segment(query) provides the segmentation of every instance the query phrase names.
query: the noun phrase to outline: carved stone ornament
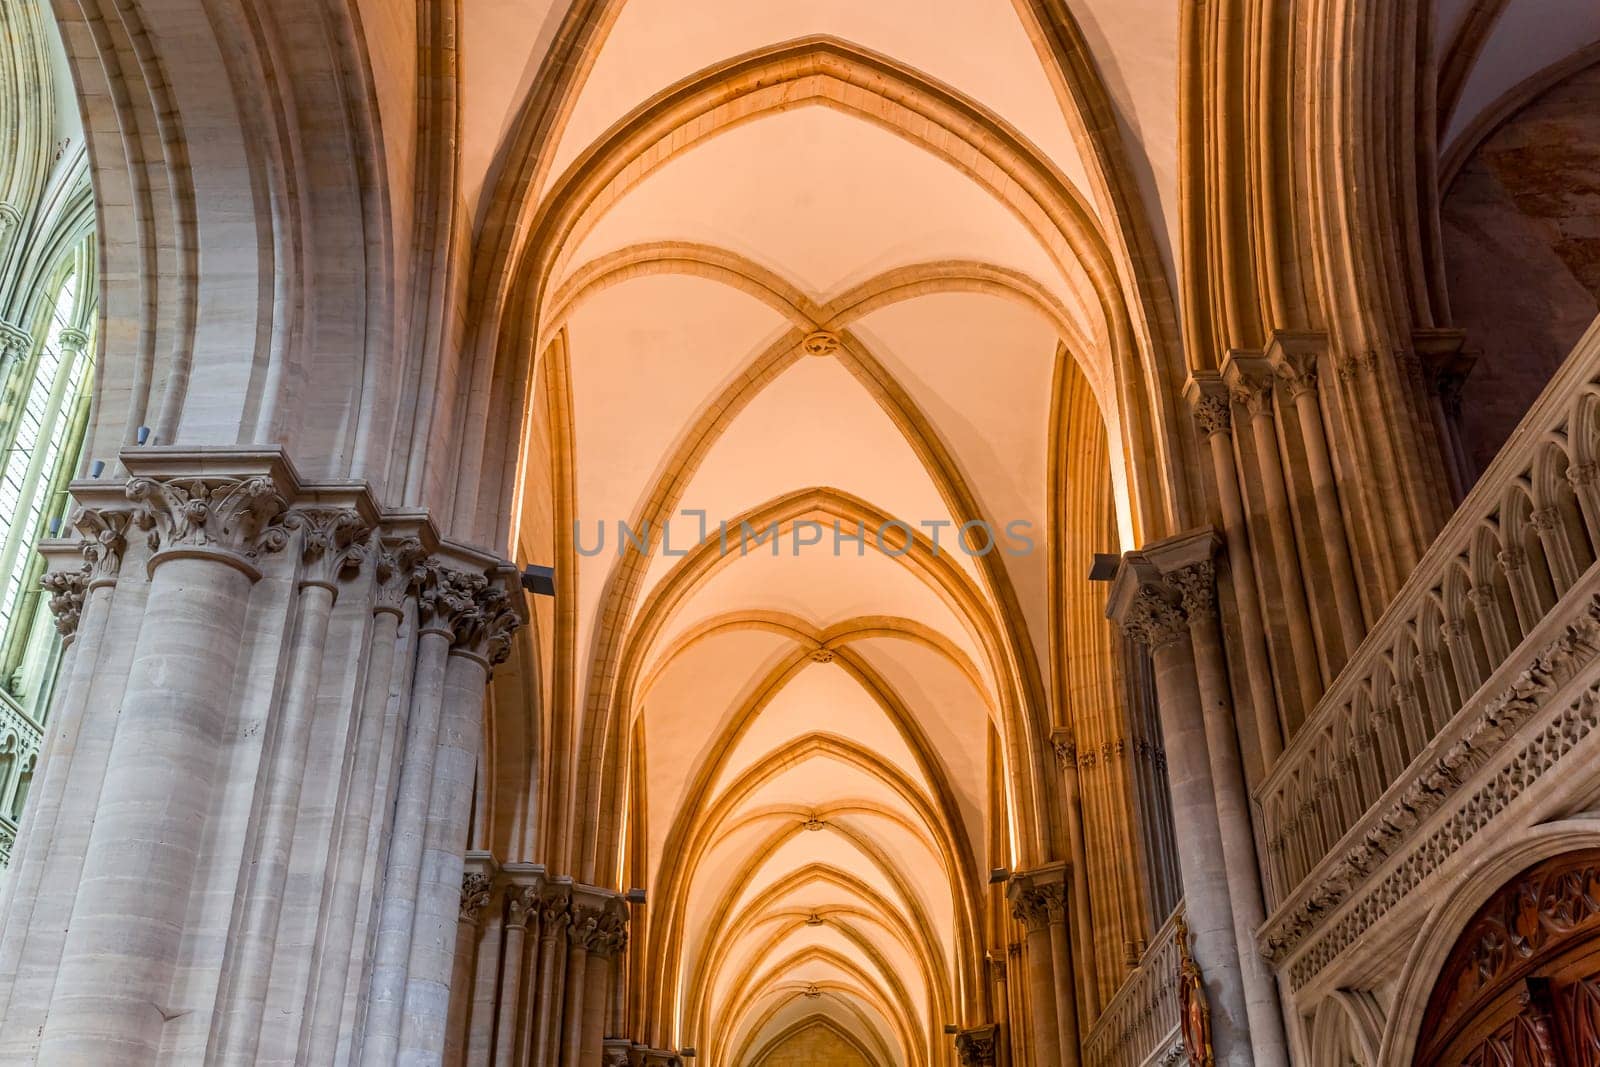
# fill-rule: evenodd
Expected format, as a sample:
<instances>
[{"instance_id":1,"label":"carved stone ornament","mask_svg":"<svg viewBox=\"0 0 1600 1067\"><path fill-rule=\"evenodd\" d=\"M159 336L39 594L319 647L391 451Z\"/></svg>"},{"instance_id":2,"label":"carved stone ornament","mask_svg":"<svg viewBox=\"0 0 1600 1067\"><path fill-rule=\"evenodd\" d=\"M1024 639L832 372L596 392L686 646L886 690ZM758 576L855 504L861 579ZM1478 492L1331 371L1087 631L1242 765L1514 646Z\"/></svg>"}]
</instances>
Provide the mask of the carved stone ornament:
<instances>
[{"instance_id":1,"label":"carved stone ornament","mask_svg":"<svg viewBox=\"0 0 1600 1067\"><path fill-rule=\"evenodd\" d=\"M372 529L364 517L353 509L308 507L291 509L284 517L283 522L286 527L301 534L300 544L305 583L333 587L340 576L359 567L362 554L361 542Z\"/></svg>"},{"instance_id":2,"label":"carved stone ornament","mask_svg":"<svg viewBox=\"0 0 1600 1067\"><path fill-rule=\"evenodd\" d=\"M373 560L375 589L374 611L402 615L407 599L415 593L421 584L426 553L420 541L413 537L395 539L375 538L369 542L367 551Z\"/></svg>"},{"instance_id":3,"label":"carved stone ornament","mask_svg":"<svg viewBox=\"0 0 1600 1067\"><path fill-rule=\"evenodd\" d=\"M1321 864L1269 921L1260 941L1264 955L1275 964L1298 952L1288 972L1292 989L1301 989L1549 771L1600 724L1600 686L1590 686L1560 708L1550 710L1543 726L1516 746L1508 744L1557 691L1600 658L1600 598L1592 596L1581 615L1533 658L1530 666L1456 731L1459 738L1438 757L1410 768L1389 804L1366 815L1352 849ZM1449 801L1454 810L1419 841L1415 831ZM1386 866L1389 870L1374 884L1368 884L1368 875ZM1470 780L1480 784L1466 792Z\"/></svg>"},{"instance_id":4,"label":"carved stone ornament","mask_svg":"<svg viewBox=\"0 0 1600 1067\"><path fill-rule=\"evenodd\" d=\"M548 890L538 898L538 905L542 939L553 940L559 938L570 924L572 916L569 896L565 892Z\"/></svg>"},{"instance_id":5,"label":"carved stone ornament","mask_svg":"<svg viewBox=\"0 0 1600 1067\"><path fill-rule=\"evenodd\" d=\"M1124 621L1124 631L1131 640L1148 645L1153 651L1189 634L1187 620L1182 610L1157 589L1147 586L1139 590L1127 611Z\"/></svg>"},{"instance_id":6,"label":"carved stone ornament","mask_svg":"<svg viewBox=\"0 0 1600 1067\"><path fill-rule=\"evenodd\" d=\"M573 904L570 910L570 924L568 928L568 943L573 946L582 948L591 953L599 953L602 939L601 922L604 915L603 910L592 906Z\"/></svg>"},{"instance_id":7,"label":"carved stone ornament","mask_svg":"<svg viewBox=\"0 0 1600 1067\"><path fill-rule=\"evenodd\" d=\"M79 624L90 577L91 567L85 563L79 571L55 571L44 574L40 579L41 588L50 594L49 607L55 619L55 628L65 638L74 634Z\"/></svg>"},{"instance_id":8,"label":"carved stone ornament","mask_svg":"<svg viewBox=\"0 0 1600 1067\"><path fill-rule=\"evenodd\" d=\"M1216 394L1202 395L1194 402L1193 415L1202 434L1208 438L1217 434L1225 434L1231 432L1232 424L1232 410L1228 397Z\"/></svg>"},{"instance_id":9,"label":"carved stone ornament","mask_svg":"<svg viewBox=\"0 0 1600 1067\"><path fill-rule=\"evenodd\" d=\"M824 357L834 355L839 350L840 344L838 336L830 331L820 330L807 335L802 342L802 349L807 355L815 357Z\"/></svg>"},{"instance_id":10,"label":"carved stone ornament","mask_svg":"<svg viewBox=\"0 0 1600 1067\"><path fill-rule=\"evenodd\" d=\"M955 1045L962 1067L993 1067L996 1063L998 1027L991 1025L962 1031L956 1035Z\"/></svg>"},{"instance_id":11,"label":"carved stone ornament","mask_svg":"<svg viewBox=\"0 0 1600 1067\"><path fill-rule=\"evenodd\" d=\"M140 505L135 515L136 524L148 533L151 552L183 552L249 561L266 552L281 550L289 537L281 521L287 505L271 479L262 475L239 479L209 477L162 480L142 477L132 478L125 487L126 498Z\"/></svg>"},{"instance_id":12,"label":"carved stone ornament","mask_svg":"<svg viewBox=\"0 0 1600 1067\"><path fill-rule=\"evenodd\" d=\"M1023 887L1016 895L1012 903L1013 918L1030 929L1037 929L1051 922L1060 921L1065 917L1066 900L1065 887L1059 883Z\"/></svg>"},{"instance_id":13,"label":"carved stone ornament","mask_svg":"<svg viewBox=\"0 0 1600 1067\"><path fill-rule=\"evenodd\" d=\"M460 921L476 923L481 909L489 904L492 896L492 881L488 875L480 871L467 871L463 876L460 894Z\"/></svg>"},{"instance_id":14,"label":"carved stone ornament","mask_svg":"<svg viewBox=\"0 0 1600 1067\"><path fill-rule=\"evenodd\" d=\"M134 517L132 510L118 509L78 508L71 517L68 524L81 535L80 552L89 568L92 582L115 579L119 572L126 545L126 532Z\"/></svg>"},{"instance_id":15,"label":"carved stone ornament","mask_svg":"<svg viewBox=\"0 0 1600 1067\"><path fill-rule=\"evenodd\" d=\"M1167 579L1178 592L1183 612L1192 621L1215 618L1217 610L1215 583L1215 566L1211 560L1202 560L1174 571L1167 575Z\"/></svg>"}]
</instances>

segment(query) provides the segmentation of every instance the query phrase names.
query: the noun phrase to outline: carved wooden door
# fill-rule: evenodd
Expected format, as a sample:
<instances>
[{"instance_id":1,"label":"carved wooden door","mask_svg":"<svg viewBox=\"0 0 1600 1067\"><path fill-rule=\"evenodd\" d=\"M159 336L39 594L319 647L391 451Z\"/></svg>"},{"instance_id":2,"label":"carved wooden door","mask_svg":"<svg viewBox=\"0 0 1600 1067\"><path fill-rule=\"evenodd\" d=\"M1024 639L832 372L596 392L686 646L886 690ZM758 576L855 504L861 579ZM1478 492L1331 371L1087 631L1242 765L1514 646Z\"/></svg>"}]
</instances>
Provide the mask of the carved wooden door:
<instances>
[{"instance_id":1,"label":"carved wooden door","mask_svg":"<svg viewBox=\"0 0 1600 1067\"><path fill-rule=\"evenodd\" d=\"M1497 892L1469 922L1445 963L1425 1013L1415 1063L1421 1067L1600 1067L1600 848L1558 856L1528 869Z\"/></svg>"}]
</instances>

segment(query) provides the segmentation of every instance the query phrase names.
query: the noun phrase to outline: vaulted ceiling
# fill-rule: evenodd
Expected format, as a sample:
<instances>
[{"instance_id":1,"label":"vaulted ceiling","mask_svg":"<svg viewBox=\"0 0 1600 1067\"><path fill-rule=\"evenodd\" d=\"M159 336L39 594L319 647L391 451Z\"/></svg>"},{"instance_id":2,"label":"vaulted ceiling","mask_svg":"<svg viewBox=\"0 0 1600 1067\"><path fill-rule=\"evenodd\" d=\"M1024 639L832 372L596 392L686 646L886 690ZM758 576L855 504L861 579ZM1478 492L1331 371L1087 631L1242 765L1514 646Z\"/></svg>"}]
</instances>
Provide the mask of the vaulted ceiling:
<instances>
[{"instance_id":1,"label":"vaulted ceiling","mask_svg":"<svg viewBox=\"0 0 1600 1067\"><path fill-rule=\"evenodd\" d=\"M1171 294L1178 241L1178 2L1076 0L1063 6L1091 60L1092 87L1067 78L1031 3L1020 0L705 0L598 1L533 167L521 172L536 281L525 288L538 342L518 517L525 556L557 562L561 588L538 618L551 717L550 795L578 797L548 824L578 875L649 890L634 1019L663 1047L696 1046L703 1067L758 1064L793 1043L830 1041L876 1067L950 1063L945 1025L975 1020L997 911L987 872L1043 859L1055 829L1043 754L1072 682L1061 656L1068 601L1093 551L1115 551L1137 538L1139 507L1129 486L1128 363L1153 346L1134 263ZM475 218L518 165L506 148L551 48L563 46L562 7L540 0L471 0L462 47L498 60L464 64L461 191ZM1467 70L1451 131L1516 78L1517 33ZM956 549L954 529L976 521L1026 532L1031 548L974 555ZM740 548L740 521L781 528L780 544ZM872 531L894 518L917 529L911 543L876 544ZM646 549L621 544L617 523L653 532ZM1441 3L1441 41L1463 14ZM866 544L834 539L861 522Z\"/></svg>"}]
</instances>

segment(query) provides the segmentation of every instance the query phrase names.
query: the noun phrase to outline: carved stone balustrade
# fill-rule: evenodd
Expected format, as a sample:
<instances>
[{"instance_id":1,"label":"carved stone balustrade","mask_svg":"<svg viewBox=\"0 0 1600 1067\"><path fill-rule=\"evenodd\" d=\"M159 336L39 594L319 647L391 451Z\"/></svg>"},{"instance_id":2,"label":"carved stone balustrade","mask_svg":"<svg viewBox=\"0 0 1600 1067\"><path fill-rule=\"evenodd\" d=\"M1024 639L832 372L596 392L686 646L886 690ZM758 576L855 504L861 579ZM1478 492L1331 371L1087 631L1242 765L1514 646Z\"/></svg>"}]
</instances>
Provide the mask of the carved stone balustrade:
<instances>
[{"instance_id":1,"label":"carved stone balustrade","mask_svg":"<svg viewBox=\"0 0 1600 1067\"><path fill-rule=\"evenodd\" d=\"M1600 664L1600 482L1600 404L1600 325L1586 334L1254 792L1263 819L1269 914L1260 941L1268 960L1289 966L1291 985L1299 990L1344 946L1373 924L1585 738L1596 721L1593 701L1573 699L1571 690Z\"/></svg>"},{"instance_id":2,"label":"carved stone balustrade","mask_svg":"<svg viewBox=\"0 0 1600 1067\"><path fill-rule=\"evenodd\" d=\"M1084 1067L1135 1067L1171 1062L1168 1054L1181 1047L1178 975L1179 956L1175 933L1182 910L1181 904L1160 930L1134 970L1129 975L1093 1025L1084 1042Z\"/></svg>"}]
</instances>

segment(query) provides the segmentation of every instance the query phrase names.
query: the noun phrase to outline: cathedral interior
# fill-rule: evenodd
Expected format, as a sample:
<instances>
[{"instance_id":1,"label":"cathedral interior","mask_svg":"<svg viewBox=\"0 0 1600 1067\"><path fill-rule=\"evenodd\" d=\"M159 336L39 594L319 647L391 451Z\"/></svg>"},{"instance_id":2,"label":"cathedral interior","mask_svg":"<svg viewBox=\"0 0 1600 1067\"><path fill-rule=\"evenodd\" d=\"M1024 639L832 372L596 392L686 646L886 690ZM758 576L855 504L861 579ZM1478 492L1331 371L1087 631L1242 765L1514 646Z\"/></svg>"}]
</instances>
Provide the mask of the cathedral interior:
<instances>
[{"instance_id":1,"label":"cathedral interior","mask_svg":"<svg viewBox=\"0 0 1600 1067\"><path fill-rule=\"evenodd\" d=\"M1600 4L1561 0L0 0L0 1064L616 1067L1600 1067Z\"/></svg>"}]
</instances>

